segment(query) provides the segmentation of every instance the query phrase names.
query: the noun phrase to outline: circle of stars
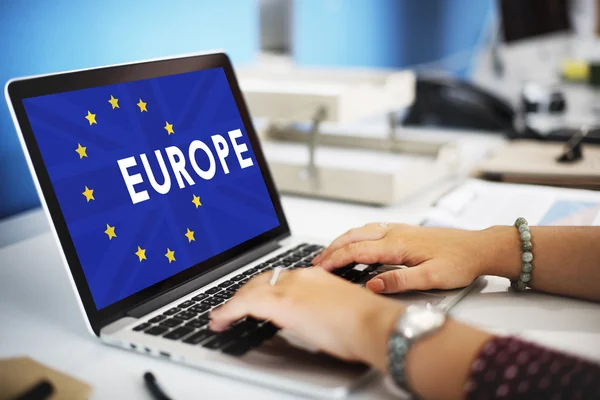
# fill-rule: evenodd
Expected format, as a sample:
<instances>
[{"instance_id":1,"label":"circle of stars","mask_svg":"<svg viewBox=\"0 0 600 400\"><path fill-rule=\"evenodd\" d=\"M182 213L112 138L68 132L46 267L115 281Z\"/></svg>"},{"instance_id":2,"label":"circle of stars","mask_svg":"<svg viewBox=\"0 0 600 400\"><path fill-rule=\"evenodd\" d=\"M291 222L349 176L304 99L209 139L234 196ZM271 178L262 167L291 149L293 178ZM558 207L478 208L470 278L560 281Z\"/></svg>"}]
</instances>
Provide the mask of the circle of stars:
<instances>
[{"instance_id":1,"label":"circle of stars","mask_svg":"<svg viewBox=\"0 0 600 400\"><path fill-rule=\"evenodd\" d=\"M107 223L104 232L110 241L118 237L116 233L116 226L112 226ZM96 200L94 196L94 189L84 186L85 189L82 193L87 203ZM78 143L75 151L78 155L80 160L88 157L87 151L88 147ZM140 262L148 259L146 255L147 249L137 245L137 250L134 254ZM92 112L88 109L85 117L90 127L98 124L96 117L98 115ZM175 251L167 247L165 256L170 264L176 262ZM111 94L108 100L112 110L120 109L119 100ZM141 113L148 112L147 103L140 98L136 105ZM195 232L187 228L184 235L187 239L189 243L195 242ZM166 121L164 128L168 136L175 134L173 124ZM202 206L199 196L193 194L192 202L196 209Z\"/></svg>"}]
</instances>

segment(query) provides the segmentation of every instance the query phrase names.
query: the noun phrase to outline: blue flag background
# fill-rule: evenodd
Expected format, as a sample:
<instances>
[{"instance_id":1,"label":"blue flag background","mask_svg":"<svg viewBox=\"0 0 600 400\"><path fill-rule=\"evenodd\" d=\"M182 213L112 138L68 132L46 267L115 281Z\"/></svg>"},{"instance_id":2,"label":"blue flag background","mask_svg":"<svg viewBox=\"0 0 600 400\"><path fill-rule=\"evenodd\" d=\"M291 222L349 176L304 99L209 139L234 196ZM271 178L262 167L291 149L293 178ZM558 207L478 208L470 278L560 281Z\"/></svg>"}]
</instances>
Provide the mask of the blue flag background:
<instances>
[{"instance_id":1,"label":"blue flag background","mask_svg":"<svg viewBox=\"0 0 600 400\"><path fill-rule=\"evenodd\" d=\"M25 99L24 104L28 116L96 305L100 309L278 226L279 222L223 69L207 70ZM202 140L212 150L216 160L216 175L210 180L203 180L194 172L187 157L189 144L195 139ZM150 199L133 205L116 160L134 156L138 165L128 169L129 175L140 173L145 181L135 186L136 193L147 189ZM176 145L186 157L186 169L196 184L180 189L163 148ZM171 190L165 195L158 194L150 184L139 155L145 153L158 183L163 183L162 173L154 153L160 149L171 177ZM236 142L246 144L249 150L242 154L243 158L252 158L253 165L242 170L227 133L240 128L243 134ZM210 136L221 134L229 144L229 155L226 159L230 174L225 174L217 156ZM199 167L206 171L209 164L207 156L200 150L196 154ZM166 123L172 124L173 135L166 130ZM141 99L146 104L144 112L138 104ZM198 196L201 206L192 202ZM95 117L87 119L90 112Z\"/></svg>"}]
</instances>

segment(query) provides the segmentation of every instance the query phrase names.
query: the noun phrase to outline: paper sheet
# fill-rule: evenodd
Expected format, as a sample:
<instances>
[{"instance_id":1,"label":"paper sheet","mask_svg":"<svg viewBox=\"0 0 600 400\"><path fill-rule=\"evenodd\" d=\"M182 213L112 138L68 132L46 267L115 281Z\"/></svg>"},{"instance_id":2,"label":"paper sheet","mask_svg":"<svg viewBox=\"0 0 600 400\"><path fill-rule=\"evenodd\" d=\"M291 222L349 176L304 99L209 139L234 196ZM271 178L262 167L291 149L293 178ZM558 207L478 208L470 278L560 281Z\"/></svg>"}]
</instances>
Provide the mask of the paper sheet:
<instances>
[{"instance_id":1,"label":"paper sheet","mask_svg":"<svg viewBox=\"0 0 600 400\"><path fill-rule=\"evenodd\" d=\"M530 224L545 225L600 225L600 192L582 190L488 182L476 179L472 179L437 200L435 208L428 216L427 225L458 227L468 229L480 229L493 225L510 225L517 217L522 216L528 220Z\"/></svg>"}]
</instances>

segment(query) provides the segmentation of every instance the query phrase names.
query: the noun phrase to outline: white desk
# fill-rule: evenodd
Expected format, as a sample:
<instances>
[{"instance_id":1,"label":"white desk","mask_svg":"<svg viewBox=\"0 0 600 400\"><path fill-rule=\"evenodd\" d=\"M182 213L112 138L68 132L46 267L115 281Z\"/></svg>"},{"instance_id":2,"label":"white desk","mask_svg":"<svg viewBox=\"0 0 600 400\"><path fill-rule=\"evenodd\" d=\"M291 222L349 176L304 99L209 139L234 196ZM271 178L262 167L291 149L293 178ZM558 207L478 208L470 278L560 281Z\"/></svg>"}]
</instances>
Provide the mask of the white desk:
<instances>
[{"instance_id":1,"label":"white desk","mask_svg":"<svg viewBox=\"0 0 600 400\"><path fill-rule=\"evenodd\" d=\"M93 399L133 398L138 399L151 398L142 383L142 374L147 370L153 371L173 399L254 398L269 399L296 398L289 395L137 354L106 346L87 334L59 258L58 251L45 223L43 213L39 210L27 215L0 223L0 238L17 237L18 241L0 249L0 358L26 354L41 362L86 381L94 387ZM452 314L457 318L492 330L518 332L537 340L600 360L600 305L530 292L520 296L507 292L508 281L498 278L487 278L489 285L479 293L472 293L452 310ZM432 200L452 184L448 184L420 197L410 204L387 208L368 207L307 199L285 197L283 203L293 232L302 235L333 237L351 227L373 221L385 220L417 223ZM351 398L356 399L393 398L380 379L375 379ZM23 239L25 235L42 231L33 237Z\"/></svg>"}]
</instances>

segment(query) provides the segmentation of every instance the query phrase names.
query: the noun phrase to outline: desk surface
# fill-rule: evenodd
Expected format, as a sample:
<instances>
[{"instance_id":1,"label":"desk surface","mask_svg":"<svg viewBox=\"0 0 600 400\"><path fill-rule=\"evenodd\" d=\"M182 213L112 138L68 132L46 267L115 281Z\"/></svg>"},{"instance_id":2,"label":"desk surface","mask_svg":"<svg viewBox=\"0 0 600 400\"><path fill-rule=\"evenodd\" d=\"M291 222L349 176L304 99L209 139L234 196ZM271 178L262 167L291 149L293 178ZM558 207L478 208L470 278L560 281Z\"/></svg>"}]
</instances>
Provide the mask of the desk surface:
<instances>
[{"instance_id":1,"label":"desk surface","mask_svg":"<svg viewBox=\"0 0 600 400\"><path fill-rule=\"evenodd\" d=\"M26 354L41 362L86 381L94 386L93 399L132 398L149 398L141 378L144 371L151 370L156 374L167 390L175 399L202 398L234 398L243 394L245 398L279 399L295 397L160 360L106 346L87 334L59 258L58 250L47 227L43 213L39 210L0 224L1 237L11 232L13 237L19 235L19 240L0 249L0 358ZM507 291L508 280L488 277L486 287L480 292L472 293L451 311L454 317L493 331L518 333L537 341L600 360L600 306L592 303L534 293L516 295ZM332 237L348 228L368 222L385 220L415 223L424 215L428 201L423 197L411 204L387 208L367 207L301 198L284 197L283 204L294 232L301 235ZM355 399L394 398L379 378L375 379L354 395ZM34 233L33 237L22 239L23 232ZM429 201L439 194L429 192ZM447 189L440 187L437 192Z\"/></svg>"}]
</instances>

